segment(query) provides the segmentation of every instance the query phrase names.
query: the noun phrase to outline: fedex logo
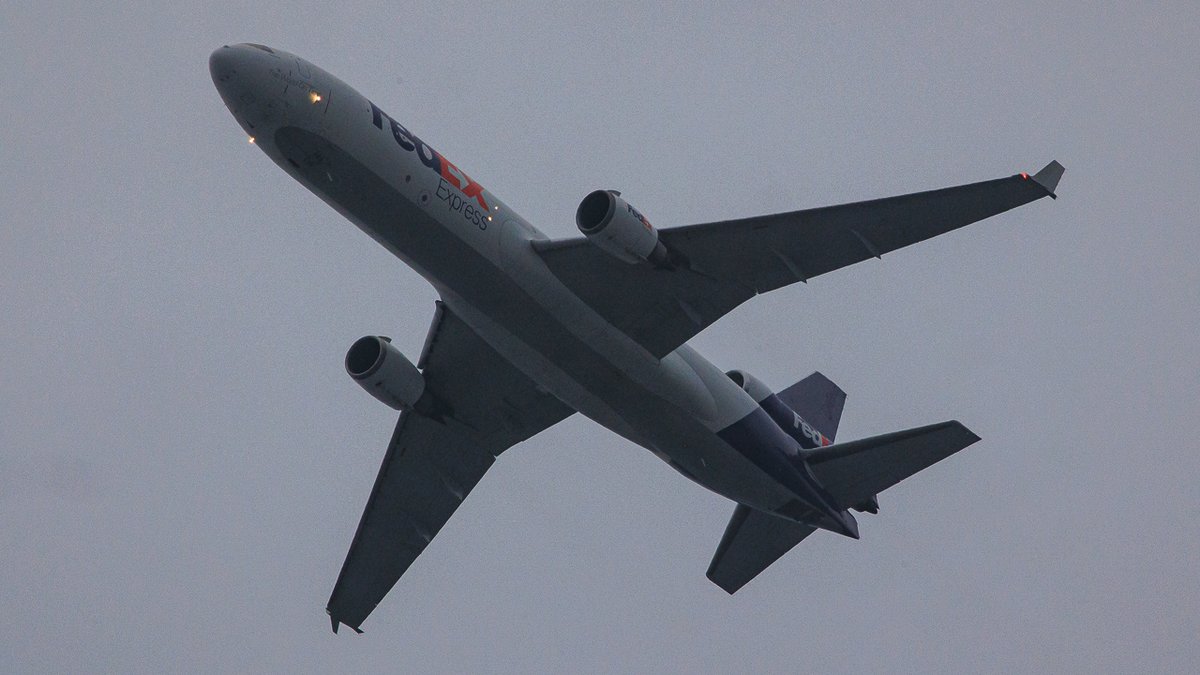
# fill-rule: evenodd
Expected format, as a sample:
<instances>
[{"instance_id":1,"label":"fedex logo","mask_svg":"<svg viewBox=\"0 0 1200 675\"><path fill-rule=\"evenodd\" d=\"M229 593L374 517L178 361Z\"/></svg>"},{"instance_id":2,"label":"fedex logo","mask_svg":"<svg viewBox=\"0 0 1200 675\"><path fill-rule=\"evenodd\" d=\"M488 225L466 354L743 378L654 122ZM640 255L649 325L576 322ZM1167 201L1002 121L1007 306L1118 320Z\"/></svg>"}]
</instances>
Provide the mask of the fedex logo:
<instances>
[{"instance_id":1,"label":"fedex logo","mask_svg":"<svg viewBox=\"0 0 1200 675\"><path fill-rule=\"evenodd\" d=\"M796 413L792 413L794 417L793 422L795 428L800 430L802 434L811 440L818 447L830 445L831 441L823 436L823 435L812 427Z\"/></svg>"},{"instance_id":2,"label":"fedex logo","mask_svg":"<svg viewBox=\"0 0 1200 675\"><path fill-rule=\"evenodd\" d=\"M626 202L625 205L629 213L643 224L646 229L653 231L653 227L645 217L631 205Z\"/></svg>"},{"instance_id":3,"label":"fedex logo","mask_svg":"<svg viewBox=\"0 0 1200 675\"><path fill-rule=\"evenodd\" d=\"M484 194L484 188L473 180L443 156L381 110L372 102L368 101L371 106L373 124L381 131L384 127L384 120L386 120L395 141L404 151L415 152L423 164L461 192L469 199L474 198L485 212L491 211Z\"/></svg>"}]
</instances>

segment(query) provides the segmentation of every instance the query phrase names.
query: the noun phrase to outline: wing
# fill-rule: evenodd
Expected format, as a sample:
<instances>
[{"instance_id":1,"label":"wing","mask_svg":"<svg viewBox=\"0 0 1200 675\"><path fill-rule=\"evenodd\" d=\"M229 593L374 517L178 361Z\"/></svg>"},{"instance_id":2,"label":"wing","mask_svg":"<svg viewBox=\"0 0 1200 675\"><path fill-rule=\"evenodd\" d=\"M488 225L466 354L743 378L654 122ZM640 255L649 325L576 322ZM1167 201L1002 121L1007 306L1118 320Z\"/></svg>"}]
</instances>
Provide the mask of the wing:
<instances>
[{"instance_id":1,"label":"wing","mask_svg":"<svg viewBox=\"0 0 1200 675\"><path fill-rule=\"evenodd\" d=\"M1027 174L925 192L849 204L661 230L660 239L668 250L687 261L677 269L657 269L645 263L630 265L608 255L583 239L534 243L537 250L560 280L608 321L658 357L666 355L750 297L902 248L1047 196L1051 197L1064 169L1054 161L1032 177Z\"/></svg>"},{"instance_id":2,"label":"wing","mask_svg":"<svg viewBox=\"0 0 1200 675\"><path fill-rule=\"evenodd\" d=\"M418 365L426 378L426 388L448 412L441 422L408 410L401 414L327 608L335 633L341 622L356 630L430 542L502 451L571 415L575 411L547 393L543 392L481 339L440 301Z\"/></svg>"}]
</instances>

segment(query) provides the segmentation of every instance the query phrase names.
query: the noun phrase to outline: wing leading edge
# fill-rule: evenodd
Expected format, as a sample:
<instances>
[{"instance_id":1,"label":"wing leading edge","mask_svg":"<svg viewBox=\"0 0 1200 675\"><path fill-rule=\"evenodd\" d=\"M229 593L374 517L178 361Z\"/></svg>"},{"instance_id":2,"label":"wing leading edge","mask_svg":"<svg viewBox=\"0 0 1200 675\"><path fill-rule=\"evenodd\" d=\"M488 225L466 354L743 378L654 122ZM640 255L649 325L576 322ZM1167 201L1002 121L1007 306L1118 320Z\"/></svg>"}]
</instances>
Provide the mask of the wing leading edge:
<instances>
[{"instance_id":1,"label":"wing leading edge","mask_svg":"<svg viewBox=\"0 0 1200 675\"><path fill-rule=\"evenodd\" d=\"M647 264L628 264L608 255L582 238L534 243L545 263L561 281L616 328L624 332L658 358L666 355L750 297L900 249L1045 197L1052 197L1064 170L1056 160L1034 175L1023 173L1000 179L875 200L742 219L663 229L659 237L667 249L685 258L688 265L675 269L657 269Z\"/></svg>"},{"instance_id":2,"label":"wing leading edge","mask_svg":"<svg viewBox=\"0 0 1200 675\"><path fill-rule=\"evenodd\" d=\"M500 356L440 301L418 366L425 376L427 390L451 412L441 422L407 410L401 414L327 607L334 633L343 622L359 633L361 624L441 529L502 451L571 415L575 411L548 394L540 392L531 381Z\"/></svg>"}]
</instances>

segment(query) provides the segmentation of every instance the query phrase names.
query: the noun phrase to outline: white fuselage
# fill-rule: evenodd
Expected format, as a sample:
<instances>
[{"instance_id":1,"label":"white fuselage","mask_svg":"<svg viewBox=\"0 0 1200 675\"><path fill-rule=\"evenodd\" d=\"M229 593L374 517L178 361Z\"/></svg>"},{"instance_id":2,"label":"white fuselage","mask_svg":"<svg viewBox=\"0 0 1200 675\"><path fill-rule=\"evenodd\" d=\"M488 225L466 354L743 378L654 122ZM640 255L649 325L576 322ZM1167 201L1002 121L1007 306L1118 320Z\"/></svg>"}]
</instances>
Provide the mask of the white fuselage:
<instances>
[{"instance_id":1,"label":"white fuselage","mask_svg":"<svg viewBox=\"0 0 1200 675\"><path fill-rule=\"evenodd\" d=\"M450 308L486 342L547 391L593 420L656 454L689 478L730 499L772 512L796 496L716 434L753 413L758 404L724 373L686 345L659 360L606 321L562 284L534 251L531 242L546 236L347 84L291 54L247 45L228 46L232 75L217 85L228 106L255 143L281 168L427 279Z\"/></svg>"}]
</instances>

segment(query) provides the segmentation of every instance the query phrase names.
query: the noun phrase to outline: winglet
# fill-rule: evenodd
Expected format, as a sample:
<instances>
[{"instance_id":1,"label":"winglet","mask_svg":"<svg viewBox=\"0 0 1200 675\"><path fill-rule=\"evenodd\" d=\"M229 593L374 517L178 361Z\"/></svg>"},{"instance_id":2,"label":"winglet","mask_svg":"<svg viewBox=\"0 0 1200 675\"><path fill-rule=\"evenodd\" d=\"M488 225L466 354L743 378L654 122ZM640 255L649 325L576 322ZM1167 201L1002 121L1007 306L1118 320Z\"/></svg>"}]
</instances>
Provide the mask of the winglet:
<instances>
[{"instance_id":1,"label":"winglet","mask_svg":"<svg viewBox=\"0 0 1200 675\"><path fill-rule=\"evenodd\" d=\"M331 621L333 633L338 634L339 625L342 623L328 608L326 613L329 614ZM364 631L357 627L347 625L358 634L363 634Z\"/></svg>"},{"instance_id":2,"label":"winglet","mask_svg":"<svg viewBox=\"0 0 1200 675\"><path fill-rule=\"evenodd\" d=\"M1043 188L1050 197L1056 199L1055 189L1066 169L1056 161L1052 161L1038 172L1030 177L1036 184Z\"/></svg>"}]
</instances>

